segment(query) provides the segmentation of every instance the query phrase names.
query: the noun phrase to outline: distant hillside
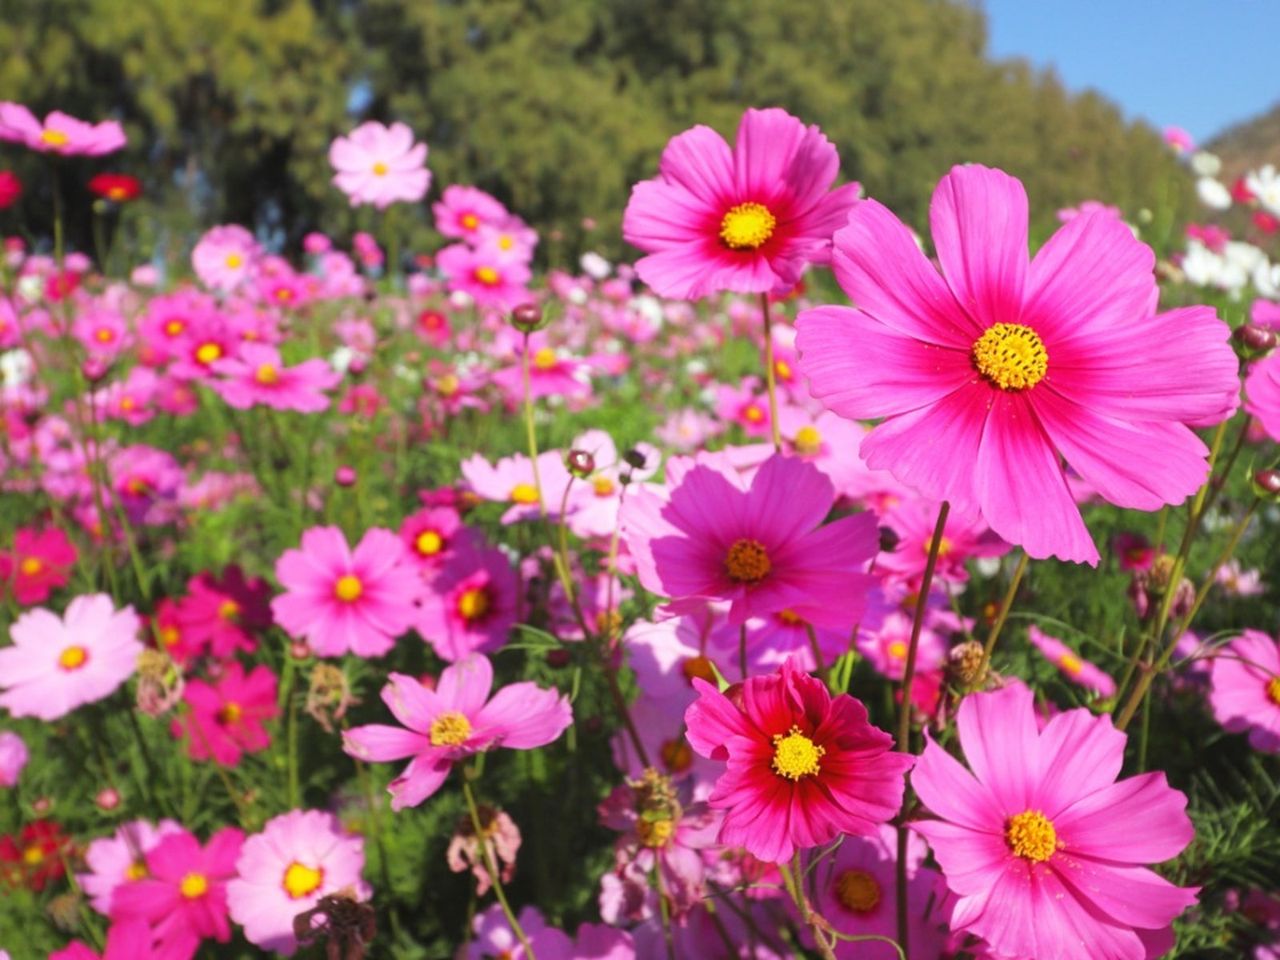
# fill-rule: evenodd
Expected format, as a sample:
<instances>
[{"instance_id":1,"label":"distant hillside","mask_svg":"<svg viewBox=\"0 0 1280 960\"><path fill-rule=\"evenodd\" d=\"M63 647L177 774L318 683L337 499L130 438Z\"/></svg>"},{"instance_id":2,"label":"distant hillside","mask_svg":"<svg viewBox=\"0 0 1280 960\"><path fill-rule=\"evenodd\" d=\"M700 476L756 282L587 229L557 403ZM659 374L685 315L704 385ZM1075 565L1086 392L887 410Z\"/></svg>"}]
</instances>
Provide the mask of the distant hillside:
<instances>
[{"instance_id":1,"label":"distant hillside","mask_svg":"<svg viewBox=\"0 0 1280 960\"><path fill-rule=\"evenodd\" d=\"M1229 182L1248 170L1266 163L1280 164L1280 102L1269 110L1248 121L1232 126L1207 144L1206 148L1217 154L1223 161L1222 179Z\"/></svg>"}]
</instances>

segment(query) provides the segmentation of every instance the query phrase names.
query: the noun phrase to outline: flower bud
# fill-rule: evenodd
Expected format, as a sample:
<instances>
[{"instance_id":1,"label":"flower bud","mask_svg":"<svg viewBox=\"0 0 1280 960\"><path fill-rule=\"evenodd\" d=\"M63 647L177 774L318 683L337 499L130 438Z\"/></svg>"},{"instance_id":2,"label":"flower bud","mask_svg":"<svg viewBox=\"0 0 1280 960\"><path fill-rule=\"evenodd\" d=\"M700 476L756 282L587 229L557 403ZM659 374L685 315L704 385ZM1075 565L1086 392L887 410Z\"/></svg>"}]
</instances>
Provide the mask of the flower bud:
<instances>
[{"instance_id":1,"label":"flower bud","mask_svg":"<svg viewBox=\"0 0 1280 960\"><path fill-rule=\"evenodd\" d=\"M1253 477L1253 484L1255 492L1258 496L1271 499L1280 498L1280 471L1268 469L1256 471Z\"/></svg>"},{"instance_id":2,"label":"flower bud","mask_svg":"<svg viewBox=\"0 0 1280 960\"><path fill-rule=\"evenodd\" d=\"M541 328L544 324L544 317L542 309L538 304L528 302L517 305L511 312L509 319L510 323L518 330L526 334L534 332Z\"/></svg>"},{"instance_id":3,"label":"flower bud","mask_svg":"<svg viewBox=\"0 0 1280 960\"><path fill-rule=\"evenodd\" d=\"M585 479L595 472L595 463L593 455L589 452L578 449L572 449L565 456L566 467L573 476L579 479Z\"/></svg>"},{"instance_id":4,"label":"flower bud","mask_svg":"<svg viewBox=\"0 0 1280 960\"><path fill-rule=\"evenodd\" d=\"M571 654L567 649L560 647L547 650L546 657L546 661L549 666L559 669L568 665L571 661Z\"/></svg>"},{"instance_id":5,"label":"flower bud","mask_svg":"<svg viewBox=\"0 0 1280 960\"><path fill-rule=\"evenodd\" d=\"M1269 352L1276 347L1277 338L1274 332L1251 323L1247 323L1234 331L1233 337L1246 356L1253 357Z\"/></svg>"},{"instance_id":6,"label":"flower bud","mask_svg":"<svg viewBox=\"0 0 1280 960\"><path fill-rule=\"evenodd\" d=\"M351 487L357 482L357 473L355 469L348 465L342 465L337 468L334 475L335 483L342 487Z\"/></svg>"},{"instance_id":7,"label":"flower bud","mask_svg":"<svg viewBox=\"0 0 1280 960\"><path fill-rule=\"evenodd\" d=\"M966 641L952 648L948 655L947 670L957 687L966 688L976 688L985 679L983 675L984 648L978 641Z\"/></svg>"}]
</instances>

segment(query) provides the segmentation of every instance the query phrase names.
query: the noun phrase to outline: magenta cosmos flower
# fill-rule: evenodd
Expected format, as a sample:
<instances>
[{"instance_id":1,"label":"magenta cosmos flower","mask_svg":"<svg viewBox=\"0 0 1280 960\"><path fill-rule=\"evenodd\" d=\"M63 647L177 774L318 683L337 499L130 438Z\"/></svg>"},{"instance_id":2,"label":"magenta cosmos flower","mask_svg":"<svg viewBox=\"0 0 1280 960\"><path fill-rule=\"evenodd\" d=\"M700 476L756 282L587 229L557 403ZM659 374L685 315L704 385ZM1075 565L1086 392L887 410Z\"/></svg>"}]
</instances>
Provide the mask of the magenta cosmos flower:
<instances>
[{"instance_id":1,"label":"magenta cosmos flower","mask_svg":"<svg viewBox=\"0 0 1280 960\"><path fill-rule=\"evenodd\" d=\"M1116 684L1112 677L1095 665L1083 659L1070 647L1059 639L1044 633L1033 624L1028 629L1028 639L1033 646L1060 670L1065 677L1072 682L1105 698L1116 695Z\"/></svg>"},{"instance_id":2,"label":"magenta cosmos flower","mask_svg":"<svg viewBox=\"0 0 1280 960\"><path fill-rule=\"evenodd\" d=\"M263 949L291 956L297 947L293 924L296 916L312 909L322 897L348 890L359 900L367 900L373 891L361 878L364 862L363 839L346 832L330 812L293 810L268 820L260 833L246 839L236 864L236 877L227 884L227 900L231 919L243 927L247 940Z\"/></svg>"},{"instance_id":3,"label":"magenta cosmos flower","mask_svg":"<svg viewBox=\"0 0 1280 960\"><path fill-rule=\"evenodd\" d=\"M1163 773L1148 773L1118 782L1126 738L1107 718L1079 708L1056 715L1038 733L1032 691L1021 685L966 697L957 714L959 740L972 773L930 739L912 777L912 784L927 809L939 818L912 825L928 840L956 901L951 929L982 937L998 955L1041 960L1073 960L1079 956L1109 960L1143 960L1147 955L1144 937L1165 929L1196 897L1197 889L1176 887L1145 866L1175 857L1194 837L1183 794L1169 787Z\"/></svg>"},{"instance_id":4,"label":"magenta cosmos flower","mask_svg":"<svg viewBox=\"0 0 1280 960\"><path fill-rule=\"evenodd\" d=\"M424 167L428 150L425 144L415 144L412 130L403 123L394 123L388 127L375 121L369 121L355 128L348 136L336 138L330 146L329 159L336 172L332 182L349 197L351 207L369 203L381 210L396 202L417 202L425 196L430 183L430 172Z\"/></svg>"},{"instance_id":5,"label":"magenta cosmos flower","mask_svg":"<svg viewBox=\"0 0 1280 960\"><path fill-rule=\"evenodd\" d=\"M726 810L718 841L727 846L742 847L758 859L770 863L786 863L796 849L816 847L840 835L871 836L899 811L907 774L916 758L892 751L893 737L870 724L865 706L845 693L833 698L824 683L798 669L795 658L788 658L775 674L752 678L730 687L725 695L700 677L692 680L699 697L685 712L689 743L699 755L728 764L707 801L712 807Z\"/></svg>"},{"instance_id":6,"label":"magenta cosmos flower","mask_svg":"<svg viewBox=\"0 0 1280 960\"><path fill-rule=\"evenodd\" d=\"M387 653L399 636L412 626L416 612L414 601L421 589L419 576L405 558L403 544L393 532L377 528L368 529L353 552L338 527L315 527L303 532L300 549L288 549L276 563L276 577L287 591L270 604L277 623L292 637L306 639L317 657L339 656L351 652L363 657L379 657Z\"/></svg>"},{"instance_id":7,"label":"magenta cosmos flower","mask_svg":"<svg viewBox=\"0 0 1280 960\"><path fill-rule=\"evenodd\" d=\"M114 893L120 887L147 877L145 857L165 836L186 832L176 821L166 819L155 825L142 819L123 824L110 837L99 837L89 844L84 856L89 872L77 875L77 880L95 910L104 915L110 915Z\"/></svg>"},{"instance_id":8,"label":"magenta cosmos flower","mask_svg":"<svg viewBox=\"0 0 1280 960\"><path fill-rule=\"evenodd\" d=\"M836 500L831 481L811 463L774 454L747 482L720 457L703 455L695 459L677 458L667 462L667 490L646 485L627 498L621 512L622 530L642 584L652 592L672 598L676 612L690 612L707 600L729 601L729 621L734 624L786 610L817 627L850 628L860 619L874 579L863 571L879 547L875 514L863 513L820 526Z\"/></svg>"},{"instance_id":9,"label":"magenta cosmos flower","mask_svg":"<svg viewBox=\"0 0 1280 960\"><path fill-rule=\"evenodd\" d=\"M212 938L221 943L229 942L231 930L227 914L227 881L235 876L235 867L244 837L239 829L228 827L215 832L203 848L195 836L185 831L165 837L145 855L147 877L117 888L112 899L112 920L140 919L150 924L157 940L157 954L167 960L180 960L193 957L202 938Z\"/></svg>"},{"instance_id":10,"label":"magenta cosmos flower","mask_svg":"<svg viewBox=\"0 0 1280 960\"><path fill-rule=\"evenodd\" d=\"M453 763L473 754L495 748L534 749L556 740L573 719L568 700L557 691L540 688L530 681L504 687L489 699L493 678L491 663L483 655L474 655L445 668L434 691L427 689L415 678L392 672L381 698L402 726L368 725L354 728L343 734L344 751L363 761L386 762L411 757L409 765L388 786L393 810L416 806L440 789Z\"/></svg>"},{"instance_id":11,"label":"magenta cosmos flower","mask_svg":"<svg viewBox=\"0 0 1280 960\"><path fill-rule=\"evenodd\" d=\"M114 923L107 932L103 951L101 955L82 941L73 941L66 948L50 953L47 960L152 960L159 955L153 949L152 928L144 921L133 919ZM0 960L7 960L8 955L0 949Z\"/></svg>"},{"instance_id":12,"label":"magenta cosmos flower","mask_svg":"<svg viewBox=\"0 0 1280 960\"><path fill-rule=\"evenodd\" d=\"M183 718L172 723L171 732L174 737L187 737L188 754L195 760L212 759L222 766L235 766L245 752L256 753L270 746L270 736L263 723L277 716L277 677L267 666L259 664L246 676L240 662L230 662L213 685L201 680L191 680L183 689L183 699L190 710Z\"/></svg>"},{"instance_id":13,"label":"magenta cosmos flower","mask_svg":"<svg viewBox=\"0 0 1280 960\"><path fill-rule=\"evenodd\" d=\"M203 235L192 251L192 265L197 276L206 287L224 293L234 290L249 276L251 267L260 255L260 248L249 231L238 225L220 225L212 228Z\"/></svg>"},{"instance_id":14,"label":"magenta cosmos flower","mask_svg":"<svg viewBox=\"0 0 1280 960\"><path fill-rule=\"evenodd\" d=\"M62 618L45 608L36 608L17 618L9 632L14 644L0 651L0 704L16 717L29 716L48 721L61 718L80 706L109 697L135 672L137 659L144 647L138 638L140 620L130 605L117 612L106 593L73 598Z\"/></svg>"},{"instance_id":15,"label":"magenta cosmos flower","mask_svg":"<svg viewBox=\"0 0 1280 960\"><path fill-rule=\"evenodd\" d=\"M1206 447L1186 425L1219 422L1235 409L1238 394L1237 363L1226 327L1209 307L1190 307L1155 315L1154 255L1117 219L1097 213L1077 217L1057 231L1032 261L1027 256L1027 200L1021 182L998 170L962 165L943 178L933 196L930 222L943 273L933 269L907 228L883 206L870 200L857 203L835 241L834 266L838 281L858 308L827 306L801 312L797 325L801 372L809 378L811 392L829 408L850 419L881 419L859 448L869 467L887 470L923 495L981 515L999 536L1037 558L1051 556L1097 565L1098 553L1071 494L1061 457L1106 500L1119 506L1151 511L1180 501L1199 488L1207 476Z\"/></svg>"},{"instance_id":16,"label":"magenta cosmos flower","mask_svg":"<svg viewBox=\"0 0 1280 960\"><path fill-rule=\"evenodd\" d=\"M635 264L640 278L662 297L696 299L715 292L762 293L793 287L808 263L828 261L832 235L842 224L860 189L856 182L830 190L839 170L837 151L816 126L807 126L781 109L747 109L740 123L734 149L717 132L701 124L673 138L662 153L658 178L635 184L623 220L623 238L648 254Z\"/></svg>"},{"instance_id":17,"label":"magenta cosmos flower","mask_svg":"<svg viewBox=\"0 0 1280 960\"><path fill-rule=\"evenodd\" d=\"M1270 753L1280 753L1280 644L1260 631L1247 630L1215 657L1212 664L1210 701L1216 719L1230 732L1249 732L1249 742L1257 750Z\"/></svg>"},{"instance_id":18,"label":"magenta cosmos flower","mask_svg":"<svg viewBox=\"0 0 1280 960\"><path fill-rule=\"evenodd\" d=\"M451 185L444 189L440 200L432 207L436 228L442 236L465 239L474 244L485 228L498 228L507 223L511 216L506 206L486 192L474 187L459 185Z\"/></svg>"},{"instance_id":19,"label":"magenta cosmos flower","mask_svg":"<svg viewBox=\"0 0 1280 960\"><path fill-rule=\"evenodd\" d=\"M324 360L317 358L308 360L294 366L285 366L276 347L265 344L245 343L240 346L235 356L215 361L212 369L226 379L212 381L210 385L232 408L244 410L259 404L276 409L310 413L326 410L330 402L325 392L338 384L343 377Z\"/></svg>"},{"instance_id":20,"label":"magenta cosmos flower","mask_svg":"<svg viewBox=\"0 0 1280 960\"><path fill-rule=\"evenodd\" d=\"M111 120L93 124L77 119L59 111L50 112L41 123L26 106L10 102L1 102L0 107L0 141L18 142L35 151L65 155L99 156L114 152L126 146L126 137L119 123Z\"/></svg>"},{"instance_id":21,"label":"magenta cosmos flower","mask_svg":"<svg viewBox=\"0 0 1280 960\"><path fill-rule=\"evenodd\" d=\"M519 581L506 555L500 550L479 545L464 544L430 581L421 597L416 629L442 659L450 662L460 660L472 652L495 650L503 645L519 618Z\"/></svg>"},{"instance_id":22,"label":"magenta cosmos flower","mask_svg":"<svg viewBox=\"0 0 1280 960\"><path fill-rule=\"evenodd\" d=\"M1269 437L1276 442L1280 442L1280 352L1253 363L1245 383L1246 411L1256 417Z\"/></svg>"}]
</instances>

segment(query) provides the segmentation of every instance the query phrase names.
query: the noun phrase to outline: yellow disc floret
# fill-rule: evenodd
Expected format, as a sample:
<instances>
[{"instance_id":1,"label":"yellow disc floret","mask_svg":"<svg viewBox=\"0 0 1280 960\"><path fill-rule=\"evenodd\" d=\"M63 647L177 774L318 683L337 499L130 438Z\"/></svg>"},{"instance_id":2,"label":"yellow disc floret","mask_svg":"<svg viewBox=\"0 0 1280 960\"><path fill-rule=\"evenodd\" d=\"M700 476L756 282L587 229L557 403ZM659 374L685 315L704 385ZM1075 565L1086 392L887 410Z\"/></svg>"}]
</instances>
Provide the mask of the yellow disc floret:
<instances>
[{"instance_id":1,"label":"yellow disc floret","mask_svg":"<svg viewBox=\"0 0 1280 960\"><path fill-rule=\"evenodd\" d=\"M771 564L765 546L755 539L744 538L736 540L730 547L724 562L725 569L730 579L738 583L755 584L763 580L771 571Z\"/></svg>"},{"instance_id":2,"label":"yellow disc floret","mask_svg":"<svg viewBox=\"0 0 1280 960\"><path fill-rule=\"evenodd\" d=\"M490 596L485 588L471 588L464 591L458 596L457 605L458 614L466 621L471 621L483 618L488 612L490 608Z\"/></svg>"},{"instance_id":3,"label":"yellow disc floret","mask_svg":"<svg viewBox=\"0 0 1280 960\"><path fill-rule=\"evenodd\" d=\"M291 899L298 899L307 896L317 890L323 881L323 869L309 867L301 863L294 861L289 864L283 877L282 884L286 892Z\"/></svg>"},{"instance_id":4,"label":"yellow disc floret","mask_svg":"<svg viewBox=\"0 0 1280 960\"><path fill-rule=\"evenodd\" d=\"M810 738L802 733L794 724L786 734L775 734L772 739L774 747L774 756L771 763L772 769L782 777L796 781L805 776L815 776L820 772L819 759L826 754L824 748L814 744Z\"/></svg>"},{"instance_id":5,"label":"yellow disc floret","mask_svg":"<svg viewBox=\"0 0 1280 960\"><path fill-rule=\"evenodd\" d=\"M458 746L466 742L472 731L472 727L467 717L462 713L455 711L447 711L440 714L431 722L429 733L430 741L433 746Z\"/></svg>"},{"instance_id":6,"label":"yellow disc floret","mask_svg":"<svg viewBox=\"0 0 1280 960\"><path fill-rule=\"evenodd\" d=\"M747 202L733 206L724 214L719 233L720 238L726 246L733 250L748 251L759 249L772 237L777 224L776 218L765 205L755 202Z\"/></svg>"},{"instance_id":7,"label":"yellow disc floret","mask_svg":"<svg viewBox=\"0 0 1280 960\"><path fill-rule=\"evenodd\" d=\"M999 322L991 325L972 346L972 359L977 370L993 384L1003 390L1015 391L1032 388L1045 377L1048 366L1048 355L1042 340L1033 329L1025 325Z\"/></svg>"},{"instance_id":8,"label":"yellow disc floret","mask_svg":"<svg viewBox=\"0 0 1280 960\"><path fill-rule=\"evenodd\" d=\"M865 870L851 869L841 873L835 883L836 898L844 908L855 914L866 914L875 909L882 897L882 890L877 879Z\"/></svg>"},{"instance_id":9,"label":"yellow disc floret","mask_svg":"<svg viewBox=\"0 0 1280 960\"><path fill-rule=\"evenodd\" d=\"M363 584L359 578L350 573L339 578L335 584L334 593L339 600L350 603L358 599L363 594Z\"/></svg>"},{"instance_id":10,"label":"yellow disc floret","mask_svg":"<svg viewBox=\"0 0 1280 960\"><path fill-rule=\"evenodd\" d=\"M1052 822L1039 811L1028 810L1011 817L1008 821L1005 833L1007 844L1015 855L1035 863L1043 862L1051 858L1059 847L1057 836Z\"/></svg>"},{"instance_id":11,"label":"yellow disc floret","mask_svg":"<svg viewBox=\"0 0 1280 960\"><path fill-rule=\"evenodd\" d=\"M78 669L84 665L88 658L88 652L84 647L72 645L63 650L58 659L59 666L64 670L71 671Z\"/></svg>"},{"instance_id":12,"label":"yellow disc floret","mask_svg":"<svg viewBox=\"0 0 1280 960\"><path fill-rule=\"evenodd\" d=\"M538 490L531 484L521 483L514 486L509 495L510 500L514 503L527 505L537 503L539 500Z\"/></svg>"},{"instance_id":13,"label":"yellow disc floret","mask_svg":"<svg viewBox=\"0 0 1280 960\"><path fill-rule=\"evenodd\" d=\"M442 536L434 530L425 530L416 537L415 548L420 555L427 556L432 556L440 552L444 544Z\"/></svg>"},{"instance_id":14,"label":"yellow disc floret","mask_svg":"<svg viewBox=\"0 0 1280 960\"><path fill-rule=\"evenodd\" d=\"M1280 674L1271 678L1267 687L1267 695L1270 700L1278 706L1280 706Z\"/></svg>"},{"instance_id":15,"label":"yellow disc floret","mask_svg":"<svg viewBox=\"0 0 1280 960\"><path fill-rule=\"evenodd\" d=\"M187 899L196 899L206 894L209 887L208 881L205 875L193 872L185 875L182 879L180 885L180 891L182 896Z\"/></svg>"},{"instance_id":16,"label":"yellow disc floret","mask_svg":"<svg viewBox=\"0 0 1280 960\"><path fill-rule=\"evenodd\" d=\"M544 371L552 369L556 366L558 358L555 350L548 347L544 347L537 350L532 357L534 367Z\"/></svg>"}]
</instances>

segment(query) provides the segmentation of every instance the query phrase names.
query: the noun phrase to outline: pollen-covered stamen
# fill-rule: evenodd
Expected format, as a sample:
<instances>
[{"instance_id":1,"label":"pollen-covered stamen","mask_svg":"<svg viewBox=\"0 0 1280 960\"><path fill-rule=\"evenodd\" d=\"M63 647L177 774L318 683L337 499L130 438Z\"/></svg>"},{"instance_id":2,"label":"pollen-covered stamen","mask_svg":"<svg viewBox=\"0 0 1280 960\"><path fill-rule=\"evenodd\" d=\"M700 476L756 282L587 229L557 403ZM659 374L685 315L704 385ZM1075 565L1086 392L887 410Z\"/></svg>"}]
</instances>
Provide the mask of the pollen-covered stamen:
<instances>
[{"instance_id":1,"label":"pollen-covered stamen","mask_svg":"<svg viewBox=\"0 0 1280 960\"><path fill-rule=\"evenodd\" d=\"M20 562L19 567L20 572L25 576L34 576L42 572L44 568L43 562L38 557L26 557Z\"/></svg>"},{"instance_id":2,"label":"pollen-covered stamen","mask_svg":"<svg viewBox=\"0 0 1280 960\"><path fill-rule=\"evenodd\" d=\"M212 342L206 342L198 347L195 353L196 360L201 364L206 366L211 364L223 356L223 350L220 344Z\"/></svg>"},{"instance_id":3,"label":"pollen-covered stamen","mask_svg":"<svg viewBox=\"0 0 1280 960\"><path fill-rule=\"evenodd\" d=\"M755 202L747 202L733 206L724 214L719 233L720 238L727 247L734 250L747 251L759 249L772 237L777 224L776 218L765 205Z\"/></svg>"},{"instance_id":4,"label":"pollen-covered stamen","mask_svg":"<svg viewBox=\"0 0 1280 960\"><path fill-rule=\"evenodd\" d=\"M1032 388L1045 377L1048 366L1048 355L1042 340L1035 330L1025 325L999 322L991 325L972 346L972 359L976 369L994 385L1004 390L1014 391Z\"/></svg>"},{"instance_id":5,"label":"pollen-covered stamen","mask_svg":"<svg viewBox=\"0 0 1280 960\"><path fill-rule=\"evenodd\" d=\"M372 173L376 176L385 176L390 171L388 166L385 162L378 161L373 164L372 169Z\"/></svg>"},{"instance_id":6,"label":"pollen-covered stamen","mask_svg":"<svg viewBox=\"0 0 1280 960\"><path fill-rule=\"evenodd\" d=\"M796 452L805 456L816 455L821 449L822 439L821 433L813 425L806 425L796 432L793 442Z\"/></svg>"},{"instance_id":7,"label":"pollen-covered stamen","mask_svg":"<svg viewBox=\"0 0 1280 960\"><path fill-rule=\"evenodd\" d=\"M43 143L54 148L61 148L66 146L69 142L70 138L66 133L60 130L49 128L45 128L41 133L40 138Z\"/></svg>"},{"instance_id":8,"label":"pollen-covered stamen","mask_svg":"<svg viewBox=\"0 0 1280 960\"><path fill-rule=\"evenodd\" d=\"M545 347L537 350L532 357L533 365L537 370L545 371L553 369L559 360L556 351L551 348Z\"/></svg>"},{"instance_id":9,"label":"pollen-covered stamen","mask_svg":"<svg viewBox=\"0 0 1280 960\"><path fill-rule=\"evenodd\" d=\"M474 277L476 281L486 286L496 286L501 282L501 277L498 271L494 268L490 266L480 266L474 270Z\"/></svg>"},{"instance_id":10,"label":"pollen-covered stamen","mask_svg":"<svg viewBox=\"0 0 1280 960\"><path fill-rule=\"evenodd\" d=\"M423 530L415 540L415 547L418 553L423 556L433 556L441 552L444 546L444 538L435 530Z\"/></svg>"},{"instance_id":11,"label":"pollen-covered stamen","mask_svg":"<svg viewBox=\"0 0 1280 960\"><path fill-rule=\"evenodd\" d=\"M350 573L339 578L335 584L334 593L337 599L344 602L351 603L358 599L364 592L363 584L359 578Z\"/></svg>"},{"instance_id":12,"label":"pollen-covered stamen","mask_svg":"<svg viewBox=\"0 0 1280 960\"><path fill-rule=\"evenodd\" d=\"M669 818L649 819L641 816L636 822L637 835L644 846L652 848L665 847L675 833L675 823Z\"/></svg>"},{"instance_id":13,"label":"pollen-covered stamen","mask_svg":"<svg viewBox=\"0 0 1280 960\"><path fill-rule=\"evenodd\" d=\"M70 672L80 668L88 661L88 653L85 647L74 645L65 648L59 656L58 663L61 669Z\"/></svg>"},{"instance_id":14,"label":"pollen-covered stamen","mask_svg":"<svg viewBox=\"0 0 1280 960\"><path fill-rule=\"evenodd\" d=\"M465 715L456 711L447 711L440 714L432 721L429 731L430 742L434 746L459 746L465 743L470 736L472 731L471 723Z\"/></svg>"},{"instance_id":15,"label":"pollen-covered stamen","mask_svg":"<svg viewBox=\"0 0 1280 960\"><path fill-rule=\"evenodd\" d=\"M815 745L809 737L803 734L797 726L793 725L787 734L775 734L772 739L774 747L774 756L771 762L772 769L782 777L796 781L805 776L816 776L820 770L819 761L826 751L822 746Z\"/></svg>"},{"instance_id":16,"label":"pollen-covered stamen","mask_svg":"<svg viewBox=\"0 0 1280 960\"><path fill-rule=\"evenodd\" d=\"M322 868L313 868L296 861L289 863L282 880L282 886L290 899L299 899L312 893L320 887L323 881L324 872Z\"/></svg>"},{"instance_id":17,"label":"pollen-covered stamen","mask_svg":"<svg viewBox=\"0 0 1280 960\"><path fill-rule=\"evenodd\" d=\"M193 872L185 875L180 882L180 893L184 899L195 899L203 896L208 892L209 886L207 877L200 873Z\"/></svg>"},{"instance_id":18,"label":"pollen-covered stamen","mask_svg":"<svg viewBox=\"0 0 1280 960\"><path fill-rule=\"evenodd\" d=\"M277 384L280 378L278 369L275 365L268 363L263 363L256 368L255 375L255 379L258 384L266 386L271 386Z\"/></svg>"},{"instance_id":19,"label":"pollen-covered stamen","mask_svg":"<svg viewBox=\"0 0 1280 960\"><path fill-rule=\"evenodd\" d=\"M1007 822L1005 834L1008 846L1015 855L1035 863L1043 862L1051 858L1060 846L1053 824L1041 811L1028 810L1011 817Z\"/></svg>"},{"instance_id":20,"label":"pollen-covered stamen","mask_svg":"<svg viewBox=\"0 0 1280 960\"><path fill-rule=\"evenodd\" d=\"M488 614L491 604L489 594L485 588L476 587L465 590L457 597L457 610L460 617L469 622L481 619Z\"/></svg>"},{"instance_id":21,"label":"pollen-covered stamen","mask_svg":"<svg viewBox=\"0 0 1280 960\"><path fill-rule=\"evenodd\" d=\"M1061 656L1058 664L1061 669L1067 673L1073 676L1079 675L1083 669L1083 662L1077 657L1070 653L1066 653Z\"/></svg>"},{"instance_id":22,"label":"pollen-covered stamen","mask_svg":"<svg viewBox=\"0 0 1280 960\"><path fill-rule=\"evenodd\" d=\"M867 914L874 910L882 898L881 886L874 876L867 871L856 869L851 869L842 872L835 881L835 895L840 904L849 911L856 914Z\"/></svg>"},{"instance_id":23,"label":"pollen-covered stamen","mask_svg":"<svg viewBox=\"0 0 1280 960\"><path fill-rule=\"evenodd\" d=\"M1280 674L1271 678L1267 686L1267 695L1270 700L1278 706L1280 706Z\"/></svg>"},{"instance_id":24,"label":"pollen-covered stamen","mask_svg":"<svg viewBox=\"0 0 1280 960\"><path fill-rule=\"evenodd\" d=\"M724 563L725 570L732 581L749 585L759 583L770 573L771 565L765 546L755 539L743 538L735 541L729 548Z\"/></svg>"},{"instance_id":25,"label":"pollen-covered stamen","mask_svg":"<svg viewBox=\"0 0 1280 960\"><path fill-rule=\"evenodd\" d=\"M691 681L696 677L710 683L716 683L716 671L712 660L703 655L699 655L685 659L681 668L683 674L687 680Z\"/></svg>"}]
</instances>

